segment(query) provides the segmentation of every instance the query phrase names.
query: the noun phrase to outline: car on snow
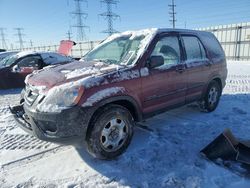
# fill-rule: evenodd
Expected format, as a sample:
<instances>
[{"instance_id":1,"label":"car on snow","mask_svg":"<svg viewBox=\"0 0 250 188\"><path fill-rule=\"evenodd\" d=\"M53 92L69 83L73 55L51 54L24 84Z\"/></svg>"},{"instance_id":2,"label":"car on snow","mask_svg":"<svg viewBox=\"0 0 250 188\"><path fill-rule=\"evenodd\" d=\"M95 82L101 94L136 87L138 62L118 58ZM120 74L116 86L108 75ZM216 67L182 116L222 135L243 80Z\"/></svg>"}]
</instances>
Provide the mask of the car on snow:
<instances>
[{"instance_id":1,"label":"car on snow","mask_svg":"<svg viewBox=\"0 0 250 188\"><path fill-rule=\"evenodd\" d=\"M62 64L68 63L73 61L75 60L70 57L68 57L57 53L51 52L35 52L26 51L22 52L16 53L10 55L6 57L0 61L0 89L23 87L25 86L24 81L26 76L36 70L42 69L44 67L49 65Z\"/></svg>"},{"instance_id":2,"label":"car on snow","mask_svg":"<svg viewBox=\"0 0 250 188\"><path fill-rule=\"evenodd\" d=\"M174 29L148 29L139 31L130 31L110 36L82 58L80 62L57 66L34 73L27 77L24 98L21 105L10 108L21 128L40 139L55 142L73 142L74 138L84 139L87 149L93 156L103 159L111 159L123 153L128 146L132 138L135 123L162 112L193 102L197 101L203 111L211 112L215 110L219 102L227 75L227 69L224 51L214 35L208 32L201 31Z\"/></svg>"}]
</instances>

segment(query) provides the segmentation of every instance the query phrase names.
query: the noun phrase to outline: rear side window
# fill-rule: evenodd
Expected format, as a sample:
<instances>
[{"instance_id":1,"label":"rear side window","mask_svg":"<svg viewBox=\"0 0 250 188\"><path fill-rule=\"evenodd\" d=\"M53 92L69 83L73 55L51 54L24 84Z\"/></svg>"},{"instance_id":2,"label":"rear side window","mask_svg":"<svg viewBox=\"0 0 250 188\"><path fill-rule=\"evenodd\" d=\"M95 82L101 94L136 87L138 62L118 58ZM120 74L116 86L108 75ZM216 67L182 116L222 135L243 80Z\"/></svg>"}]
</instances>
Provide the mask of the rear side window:
<instances>
[{"instance_id":1,"label":"rear side window","mask_svg":"<svg viewBox=\"0 0 250 188\"><path fill-rule=\"evenodd\" d=\"M184 45L186 53L187 61L193 61L206 59L206 55L205 50L203 46L197 37L191 36L185 36L181 37L183 38Z\"/></svg>"},{"instance_id":2,"label":"rear side window","mask_svg":"<svg viewBox=\"0 0 250 188\"><path fill-rule=\"evenodd\" d=\"M216 38L212 33L205 32L201 32L199 35L200 39L201 39L203 44L205 45L208 52L211 58L220 58L225 59L225 55L223 50L220 44Z\"/></svg>"}]
</instances>

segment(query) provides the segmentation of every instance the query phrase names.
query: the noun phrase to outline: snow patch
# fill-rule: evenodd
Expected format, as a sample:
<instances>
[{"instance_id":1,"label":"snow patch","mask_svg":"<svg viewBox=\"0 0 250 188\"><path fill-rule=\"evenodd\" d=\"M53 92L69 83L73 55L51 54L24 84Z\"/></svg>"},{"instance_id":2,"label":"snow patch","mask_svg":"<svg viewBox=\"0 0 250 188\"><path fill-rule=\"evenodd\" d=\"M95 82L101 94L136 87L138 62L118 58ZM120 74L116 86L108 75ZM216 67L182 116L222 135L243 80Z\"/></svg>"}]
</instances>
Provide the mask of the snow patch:
<instances>
[{"instance_id":1,"label":"snow patch","mask_svg":"<svg viewBox=\"0 0 250 188\"><path fill-rule=\"evenodd\" d=\"M114 87L110 88L107 88L97 92L97 93L94 94L86 100L86 102L82 104L82 107L86 107L91 106L95 103L103 99L113 95L116 94L121 93L119 92L123 92L126 90L122 87Z\"/></svg>"},{"instance_id":2,"label":"snow patch","mask_svg":"<svg viewBox=\"0 0 250 188\"><path fill-rule=\"evenodd\" d=\"M144 77L149 75L149 71L147 67L143 67L145 68L141 68L140 71L141 76Z\"/></svg>"},{"instance_id":3,"label":"snow patch","mask_svg":"<svg viewBox=\"0 0 250 188\"><path fill-rule=\"evenodd\" d=\"M139 71L137 70L124 70L126 71L117 72L113 77L112 82L117 82L127 80L138 78L140 77Z\"/></svg>"},{"instance_id":4,"label":"snow patch","mask_svg":"<svg viewBox=\"0 0 250 188\"><path fill-rule=\"evenodd\" d=\"M96 74L101 71L99 70L101 69L96 69L95 67L89 68L91 67L87 67L80 69L76 69L66 74L65 75L66 78L69 79L85 75L91 75ZM62 71L64 71L63 69Z\"/></svg>"},{"instance_id":5,"label":"snow patch","mask_svg":"<svg viewBox=\"0 0 250 188\"><path fill-rule=\"evenodd\" d=\"M105 84L109 82L102 77L89 77L84 79L83 80L81 84L82 85L87 89L95 86L99 86L101 84Z\"/></svg>"},{"instance_id":6,"label":"snow patch","mask_svg":"<svg viewBox=\"0 0 250 188\"><path fill-rule=\"evenodd\" d=\"M14 56L17 56L19 58L29 55L38 53L34 51L23 51L18 53Z\"/></svg>"},{"instance_id":7,"label":"snow patch","mask_svg":"<svg viewBox=\"0 0 250 188\"><path fill-rule=\"evenodd\" d=\"M65 77L68 79L70 79L82 76L97 76L103 73L107 73L113 71L118 71L121 67L121 66L113 64L106 66L105 66L106 64L102 62L97 62L91 67L85 67L80 69L70 70L61 70L61 73L65 74Z\"/></svg>"}]
</instances>

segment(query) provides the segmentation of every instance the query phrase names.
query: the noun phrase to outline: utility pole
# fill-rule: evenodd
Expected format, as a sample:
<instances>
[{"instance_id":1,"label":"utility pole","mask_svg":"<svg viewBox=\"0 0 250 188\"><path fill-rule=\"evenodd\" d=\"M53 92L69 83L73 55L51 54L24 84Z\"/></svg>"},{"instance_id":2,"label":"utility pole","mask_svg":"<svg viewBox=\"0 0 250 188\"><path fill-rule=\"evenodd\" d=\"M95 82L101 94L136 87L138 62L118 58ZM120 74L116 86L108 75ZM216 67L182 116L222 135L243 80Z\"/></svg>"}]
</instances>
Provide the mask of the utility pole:
<instances>
[{"instance_id":1,"label":"utility pole","mask_svg":"<svg viewBox=\"0 0 250 188\"><path fill-rule=\"evenodd\" d=\"M176 19L176 14L175 10L176 6L174 0L172 0L172 4L168 5L170 9L170 13L169 11L170 17L172 19L169 20L172 25L173 28L175 28L175 24L177 20Z\"/></svg>"},{"instance_id":2,"label":"utility pole","mask_svg":"<svg viewBox=\"0 0 250 188\"><path fill-rule=\"evenodd\" d=\"M87 3L87 0L74 0L75 2L75 9L76 7L75 11L71 13L71 14L76 16L76 25L73 25L73 27L77 28L77 39L81 41L86 39L85 29L89 27L84 24L84 20L86 20L88 15L87 13L82 11L81 4L81 2L83 2Z\"/></svg>"},{"instance_id":3,"label":"utility pole","mask_svg":"<svg viewBox=\"0 0 250 188\"><path fill-rule=\"evenodd\" d=\"M12 52L14 48L13 43L12 42L10 45L11 47Z\"/></svg>"},{"instance_id":4,"label":"utility pole","mask_svg":"<svg viewBox=\"0 0 250 188\"><path fill-rule=\"evenodd\" d=\"M72 34L69 29L68 32L66 34L68 40L71 40L73 38L71 36Z\"/></svg>"},{"instance_id":5,"label":"utility pole","mask_svg":"<svg viewBox=\"0 0 250 188\"><path fill-rule=\"evenodd\" d=\"M98 15L102 16L106 21L107 19L107 26L108 26L107 30L101 32L103 33L107 33L108 35L112 35L114 33L119 32L117 31L113 28L113 21L120 17L119 15L114 13L113 11L112 13L112 5L117 5L118 1L116 0L101 0L101 3L105 3L107 8L107 11L100 14Z\"/></svg>"},{"instance_id":6,"label":"utility pole","mask_svg":"<svg viewBox=\"0 0 250 188\"><path fill-rule=\"evenodd\" d=\"M34 41L30 40L30 45L31 49L33 46L33 42Z\"/></svg>"},{"instance_id":7,"label":"utility pole","mask_svg":"<svg viewBox=\"0 0 250 188\"><path fill-rule=\"evenodd\" d=\"M5 36L4 30L7 30L4 28L0 28L0 32L2 47L3 49L7 49L7 46Z\"/></svg>"},{"instance_id":8,"label":"utility pole","mask_svg":"<svg viewBox=\"0 0 250 188\"><path fill-rule=\"evenodd\" d=\"M25 41L23 41L23 36L25 35L21 32L25 29L21 28L14 28L15 31L16 29L17 34L16 35L18 36L18 40L17 43L19 43L20 49L21 51L24 47L24 45L23 45Z\"/></svg>"}]
</instances>

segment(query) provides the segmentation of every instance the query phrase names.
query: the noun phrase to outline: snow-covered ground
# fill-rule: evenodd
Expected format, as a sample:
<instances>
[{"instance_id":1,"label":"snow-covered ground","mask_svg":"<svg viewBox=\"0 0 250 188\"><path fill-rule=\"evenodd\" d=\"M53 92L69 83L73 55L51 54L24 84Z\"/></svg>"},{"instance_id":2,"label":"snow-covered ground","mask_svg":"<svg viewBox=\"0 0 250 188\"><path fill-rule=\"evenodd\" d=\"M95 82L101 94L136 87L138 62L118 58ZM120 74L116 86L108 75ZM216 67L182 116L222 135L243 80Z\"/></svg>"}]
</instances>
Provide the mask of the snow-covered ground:
<instances>
[{"instance_id":1,"label":"snow-covered ground","mask_svg":"<svg viewBox=\"0 0 250 188\"><path fill-rule=\"evenodd\" d=\"M250 180L239 175L235 171L224 168L206 160L200 156L199 151L210 142L226 128L230 128L237 138L249 139L250 127L250 62L228 62L229 74L226 87L217 110L212 113L200 113L196 105L190 105L161 114L150 119L143 123L148 129L135 128L135 133L131 144L126 152L116 160L108 161L97 160L93 158L82 148L77 149L71 146L62 146L38 140L27 134L17 127L8 109L8 105L18 103L20 90L10 90L0 91L0 187L95 187L143 187L194 188L203 187L207 188L218 187L225 187L229 188L234 187L246 188L250 187Z\"/></svg>"}]
</instances>

